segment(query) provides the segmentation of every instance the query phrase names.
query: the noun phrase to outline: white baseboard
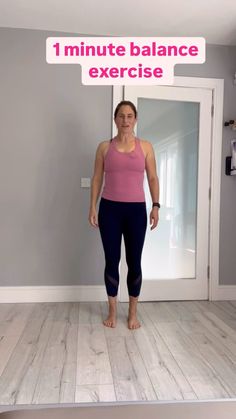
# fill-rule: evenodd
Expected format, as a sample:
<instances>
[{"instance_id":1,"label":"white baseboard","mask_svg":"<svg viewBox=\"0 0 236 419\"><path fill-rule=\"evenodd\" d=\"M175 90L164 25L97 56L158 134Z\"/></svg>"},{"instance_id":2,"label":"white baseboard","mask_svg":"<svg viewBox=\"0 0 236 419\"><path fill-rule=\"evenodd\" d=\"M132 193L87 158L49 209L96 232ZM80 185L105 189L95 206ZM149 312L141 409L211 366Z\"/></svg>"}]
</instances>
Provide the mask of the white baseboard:
<instances>
[{"instance_id":1,"label":"white baseboard","mask_svg":"<svg viewBox=\"0 0 236 419\"><path fill-rule=\"evenodd\" d=\"M76 286L31 286L9 287L0 287L0 303L22 303L45 302L87 302L92 301L96 302L103 301L107 301L107 295L105 286L87 285L80 285ZM222 285L212 290L211 301L228 300L236 300L236 286Z\"/></svg>"},{"instance_id":2,"label":"white baseboard","mask_svg":"<svg viewBox=\"0 0 236 419\"><path fill-rule=\"evenodd\" d=\"M81 285L83 286L31 286L9 287L0 287L0 303L6 303L49 302L77 302L100 301L107 301L107 296L105 286L98 286L94 285L88 286Z\"/></svg>"},{"instance_id":3,"label":"white baseboard","mask_svg":"<svg viewBox=\"0 0 236 419\"><path fill-rule=\"evenodd\" d=\"M211 299L212 301L229 300L236 300L236 285L218 285L217 287L213 287L210 300Z\"/></svg>"}]
</instances>

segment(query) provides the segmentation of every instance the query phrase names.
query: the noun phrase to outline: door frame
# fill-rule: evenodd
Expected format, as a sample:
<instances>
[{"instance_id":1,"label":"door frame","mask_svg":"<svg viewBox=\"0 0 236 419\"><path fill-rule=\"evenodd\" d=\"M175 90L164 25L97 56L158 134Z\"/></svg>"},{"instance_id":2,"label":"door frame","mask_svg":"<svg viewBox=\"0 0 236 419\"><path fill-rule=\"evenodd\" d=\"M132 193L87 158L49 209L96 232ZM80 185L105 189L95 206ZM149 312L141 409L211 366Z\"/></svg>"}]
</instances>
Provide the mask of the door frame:
<instances>
[{"instance_id":1,"label":"door frame","mask_svg":"<svg viewBox=\"0 0 236 419\"><path fill-rule=\"evenodd\" d=\"M229 299L236 298L236 287L230 286L223 286L219 284L219 250L220 228L220 202L221 180L222 145L223 111L224 79L189 77L185 77L175 76L173 87L191 87L209 89L212 93L212 101L213 105L212 114L211 152L210 188L209 192L210 200L209 243L208 253L209 267L208 290L209 300ZM123 100L124 96L124 86L113 86L113 111L119 101ZM112 132L112 136L116 136L116 127L113 119Z\"/></svg>"}]
</instances>

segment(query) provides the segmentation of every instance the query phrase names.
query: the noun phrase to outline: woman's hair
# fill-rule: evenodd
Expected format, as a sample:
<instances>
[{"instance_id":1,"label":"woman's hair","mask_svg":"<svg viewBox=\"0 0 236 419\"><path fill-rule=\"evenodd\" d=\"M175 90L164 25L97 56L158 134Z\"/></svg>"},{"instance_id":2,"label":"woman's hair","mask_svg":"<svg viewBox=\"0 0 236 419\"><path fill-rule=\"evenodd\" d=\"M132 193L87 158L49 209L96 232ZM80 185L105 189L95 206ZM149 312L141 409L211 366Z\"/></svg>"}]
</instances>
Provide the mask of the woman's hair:
<instances>
[{"instance_id":1,"label":"woman's hair","mask_svg":"<svg viewBox=\"0 0 236 419\"><path fill-rule=\"evenodd\" d=\"M121 107L125 105L126 106L130 106L132 109L135 115L135 119L137 116L137 110L135 106L132 102L127 100L122 100L124 101L119 102L114 112L114 118L116 118L118 112Z\"/></svg>"}]
</instances>

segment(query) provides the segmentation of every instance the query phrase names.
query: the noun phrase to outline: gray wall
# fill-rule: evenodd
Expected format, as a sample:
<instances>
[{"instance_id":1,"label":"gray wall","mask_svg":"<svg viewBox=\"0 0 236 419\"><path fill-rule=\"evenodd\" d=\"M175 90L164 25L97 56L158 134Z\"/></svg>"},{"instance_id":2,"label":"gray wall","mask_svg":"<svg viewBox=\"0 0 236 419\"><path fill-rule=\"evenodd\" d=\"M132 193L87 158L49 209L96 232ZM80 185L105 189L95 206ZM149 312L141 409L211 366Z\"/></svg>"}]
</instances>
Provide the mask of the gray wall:
<instances>
[{"instance_id":1,"label":"gray wall","mask_svg":"<svg viewBox=\"0 0 236 419\"><path fill-rule=\"evenodd\" d=\"M91 229L87 221L90 189L80 189L80 178L92 176L95 150L98 142L111 136L112 105L112 91L111 87L81 86L80 66L72 65L48 65L45 60L45 41L48 36L66 36L66 34L18 29L2 29L0 31L0 96L0 203L1 207L0 220L0 286L103 284L103 252L98 230ZM236 177L229 178L224 175L224 161L230 150L230 139L234 137L233 132L224 128L222 167L220 246L220 283L236 284L235 271L235 247L236 227L234 223L236 203ZM207 50L207 63L200 65L192 65L176 66L175 75L225 78L224 119L236 118L236 88L232 84L232 77L236 69L236 47L209 46Z\"/></svg>"},{"instance_id":2,"label":"gray wall","mask_svg":"<svg viewBox=\"0 0 236 419\"><path fill-rule=\"evenodd\" d=\"M103 252L98 231L89 226L88 215L90 189L80 189L80 178L91 176L93 168L93 159L98 142L109 137L111 132L112 92L111 87L86 87L81 84L80 65L48 65L45 59L45 43L47 36L55 35L41 31L0 29L1 68L0 73L0 114L1 118L0 131L0 203L1 207L0 226L0 286L103 284Z\"/></svg>"}]
</instances>

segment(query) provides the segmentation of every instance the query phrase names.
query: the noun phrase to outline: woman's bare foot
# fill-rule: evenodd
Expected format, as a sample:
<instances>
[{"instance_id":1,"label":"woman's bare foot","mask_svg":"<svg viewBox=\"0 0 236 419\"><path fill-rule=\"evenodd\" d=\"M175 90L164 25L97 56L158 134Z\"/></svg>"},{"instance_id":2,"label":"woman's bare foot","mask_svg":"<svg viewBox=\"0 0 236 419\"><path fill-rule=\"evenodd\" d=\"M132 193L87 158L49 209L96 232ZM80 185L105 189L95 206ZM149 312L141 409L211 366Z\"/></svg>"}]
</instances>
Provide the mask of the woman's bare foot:
<instances>
[{"instance_id":1,"label":"woman's bare foot","mask_svg":"<svg viewBox=\"0 0 236 419\"><path fill-rule=\"evenodd\" d=\"M130 295L129 307L128 324L128 328L132 330L141 327L141 325L137 318L137 307L138 297L131 297Z\"/></svg>"},{"instance_id":2,"label":"woman's bare foot","mask_svg":"<svg viewBox=\"0 0 236 419\"><path fill-rule=\"evenodd\" d=\"M107 319L103 321L103 324L107 327L115 328L116 326L116 316L109 315Z\"/></svg>"},{"instance_id":3,"label":"woman's bare foot","mask_svg":"<svg viewBox=\"0 0 236 419\"><path fill-rule=\"evenodd\" d=\"M136 315L129 315L128 320L128 328L132 330L135 329L140 328L141 326L140 322L138 320Z\"/></svg>"},{"instance_id":4,"label":"woman's bare foot","mask_svg":"<svg viewBox=\"0 0 236 419\"><path fill-rule=\"evenodd\" d=\"M116 302L117 298L115 297L108 297L109 305L109 314L107 319L103 321L103 324L107 327L115 328L116 326Z\"/></svg>"}]
</instances>

